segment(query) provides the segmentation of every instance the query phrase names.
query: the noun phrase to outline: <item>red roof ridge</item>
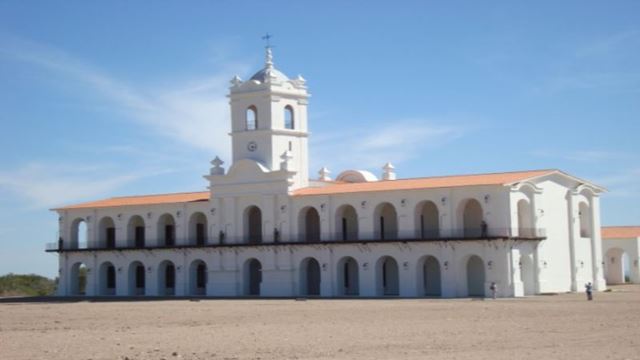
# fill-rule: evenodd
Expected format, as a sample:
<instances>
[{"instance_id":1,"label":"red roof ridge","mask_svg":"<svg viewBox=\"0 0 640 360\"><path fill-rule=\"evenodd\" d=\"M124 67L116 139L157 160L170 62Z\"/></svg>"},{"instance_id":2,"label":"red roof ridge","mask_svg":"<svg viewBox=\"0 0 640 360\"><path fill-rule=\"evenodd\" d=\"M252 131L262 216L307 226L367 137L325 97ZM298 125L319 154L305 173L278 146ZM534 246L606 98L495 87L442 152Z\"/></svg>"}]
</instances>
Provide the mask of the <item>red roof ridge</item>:
<instances>
[{"instance_id":1,"label":"red roof ridge","mask_svg":"<svg viewBox=\"0 0 640 360\"><path fill-rule=\"evenodd\" d=\"M209 191L203 190L205 191L186 191L182 192L160 193L153 194L135 195L127 195L111 197L102 200L114 199L118 199L137 198L143 197L164 196L188 194L208 193ZM100 200L95 200L98 201Z\"/></svg>"},{"instance_id":2,"label":"red roof ridge","mask_svg":"<svg viewBox=\"0 0 640 360\"><path fill-rule=\"evenodd\" d=\"M394 181L411 180L430 179L434 179L456 177L460 177L483 176L494 175L513 174L539 172L553 172L557 171L562 172L558 169L530 169L532 170L511 171L499 172L477 173L460 174L446 175L433 176L419 177L399 178L395 180L378 180L381 181Z\"/></svg>"}]
</instances>

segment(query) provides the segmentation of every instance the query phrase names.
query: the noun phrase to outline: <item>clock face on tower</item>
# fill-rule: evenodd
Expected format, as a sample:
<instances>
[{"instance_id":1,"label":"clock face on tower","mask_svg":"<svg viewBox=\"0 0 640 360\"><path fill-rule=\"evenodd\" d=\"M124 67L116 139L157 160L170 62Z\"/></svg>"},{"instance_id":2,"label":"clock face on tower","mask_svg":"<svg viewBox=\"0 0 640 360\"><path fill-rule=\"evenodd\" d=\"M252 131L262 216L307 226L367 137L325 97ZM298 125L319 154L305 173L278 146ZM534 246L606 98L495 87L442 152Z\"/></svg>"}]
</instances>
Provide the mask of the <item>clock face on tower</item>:
<instances>
[{"instance_id":1,"label":"clock face on tower","mask_svg":"<svg viewBox=\"0 0 640 360\"><path fill-rule=\"evenodd\" d=\"M254 141L252 141L247 144L247 149L252 152L256 150L257 148L258 147L256 142Z\"/></svg>"}]
</instances>

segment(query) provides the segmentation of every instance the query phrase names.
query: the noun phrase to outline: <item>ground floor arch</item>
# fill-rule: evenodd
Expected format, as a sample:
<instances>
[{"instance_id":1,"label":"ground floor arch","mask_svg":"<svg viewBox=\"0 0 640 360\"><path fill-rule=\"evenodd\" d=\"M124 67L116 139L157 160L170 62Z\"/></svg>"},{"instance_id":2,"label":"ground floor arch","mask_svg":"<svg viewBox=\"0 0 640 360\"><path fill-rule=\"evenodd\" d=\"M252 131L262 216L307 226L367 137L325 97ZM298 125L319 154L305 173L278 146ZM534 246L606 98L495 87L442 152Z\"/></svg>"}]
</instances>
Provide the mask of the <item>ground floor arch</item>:
<instances>
[{"instance_id":1,"label":"ground floor arch","mask_svg":"<svg viewBox=\"0 0 640 360\"><path fill-rule=\"evenodd\" d=\"M146 287L146 271L145 267L143 263L139 261L134 261L129 265L128 276L128 281L129 285L128 294L131 296L141 296L147 294Z\"/></svg>"},{"instance_id":2,"label":"ground floor arch","mask_svg":"<svg viewBox=\"0 0 640 360\"><path fill-rule=\"evenodd\" d=\"M189 294L192 295L198 295L196 296L206 295L207 279L207 266L205 262L201 260L196 260L191 263L189 270Z\"/></svg>"},{"instance_id":3,"label":"ground floor arch","mask_svg":"<svg viewBox=\"0 0 640 360\"><path fill-rule=\"evenodd\" d=\"M360 294L359 285L359 274L358 263L353 257L344 257L338 262L337 269L337 295L342 296L356 296Z\"/></svg>"},{"instance_id":4,"label":"ground floor arch","mask_svg":"<svg viewBox=\"0 0 640 360\"><path fill-rule=\"evenodd\" d=\"M376 268L376 290L378 296L399 296L399 271L397 262L392 256L384 256L377 261Z\"/></svg>"},{"instance_id":5,"label":"ground floor arch","mask_svg":"<svg viewBox=\"0 0 640 360\"><path fill-rule=\"evenodd\" d=\"M465 265L466 275L467 295L473 297L485 297L485 275L484 262L478 255L473 255L468 258Z\"/></svg>"},{"instance_id":6,"label":"ground floor arch","mask_svg":"<svg viewBox=\"0 0 640 360\"><path fill-rule=\"evenodd\" d=\"M175 265L170 261L166 260L159 264L158 271L158 295L163 296L171 296L175 295L176 283L176 270Z\"/></svg>"},{"instance_id":7,"label":"ground floor arch","mask_svg":"<svg viewBox=\"0 0 640 360\"><path fill-rule=\"evenodd\" d=\"M605 254L605 277L606 283L610 285L629 283L629 257L623 249L619 248L610 248Z\"/></svg>"},{"instance_id":8,"label":"ground floor arch","mask_svg":"<svg viewBox=\"0 0 640 360\"><path fill-rule=\"evenodd\" d=\"M116 295L116 269L114 265L110 262L105 262L100 265L99 270L99 278L98 283L99 291L99 295L105 296L109 296Z\"/></svg>"},{"instance_id":9,"label":"ground floor arch","mask_svg":"<svg viewBox=\"0 0 640 360\"><path fill-rule=\"evenodd\" d=\"M69 295L76 296L83 296L87 294L86 290L87 286L87 267L83 262L78 262L71 266L70 270L69 279Z\"/></svg>"},{"instance_id":10,"label":"ground floor arch","mask_svg":"<svg viewBox=\"0 0 640 360\"><path fill-rule=\"evenodd\" d=\"M320 264L316 259L312 258L306 258L301 262L300 269L300 294L304 296L320 296L321 273Z\"/></svg>"},{"instance_id":11,"label":"ground floor arch","mask_svg":"<svg viewBox=\"0 0 640 360\"><path fill-rule=\"evenodd\" d=\"M250 259L245 262L243 271L244 275L244 295L257 296L261 295L262 271L262 264L256 259Z\"/></svg>"},{"instance_id":12,"label":"ground floor arch","mask_svg":"<svg viewBox=\"0 0 640 360\"><path fill-rule=\"evenodd\" d=\"M428 255L423 257L418 261L417 270L417 278L418 282L417 286L418 292L418 296L438 297L442 296L442 291L441 276L440 263L436 257Z\"/></svg>"}]
</instances>

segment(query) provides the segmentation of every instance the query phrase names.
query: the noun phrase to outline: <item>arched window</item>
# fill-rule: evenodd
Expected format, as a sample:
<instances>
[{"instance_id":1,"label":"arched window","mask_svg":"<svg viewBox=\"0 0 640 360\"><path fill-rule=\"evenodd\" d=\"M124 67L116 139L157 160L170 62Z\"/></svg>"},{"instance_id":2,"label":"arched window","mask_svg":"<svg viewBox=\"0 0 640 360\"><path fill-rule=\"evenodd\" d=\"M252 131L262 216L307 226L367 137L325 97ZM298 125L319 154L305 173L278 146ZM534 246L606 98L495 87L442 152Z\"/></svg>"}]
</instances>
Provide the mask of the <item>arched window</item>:
<instances>
[{"instance_id":1,"label":"arched window","mask_svg":"<svg viewBox=\"0 0 640 360\"><path fill-rule=\"evenodd\" d=\"M589 205L585 202L581 202L579 205L579 212L580 236L584 238L591 237L591 211Z\"/></svg>"},{"instance_id":2,"label":"arched window","mask_svg":"<svg viewBox=\"0 0 640 360\"><path fill-rule=\"evenodd\" d=\"M293 109L290 105L286 105L284 109L284 119L285 129L289 129L293 130L295 126Z\"/></svg>"},{"instance_id":3,"label":"arched window","mask_svg":"<svg viewBox=\"0 0 640 360\"><path fill-rule=\"evenodd\" d=\"M375 225L374 231L376 239L384 240L397 239L398 234L397 217L396 211L393 205L389 203L384 203L377 206L374 212Z\"/></svg>"},{"instance_id":4,"label":"arched window","mask_svg":"<svg viewBox=\"0 0 640 360\"><path fill-rule=\"evenodd\" d=\"M252 105L252 106L248 107L246 113L246 130L256 130L258 127L258 118L257 109L256 107Z\"/></svg>"}]
</instances>

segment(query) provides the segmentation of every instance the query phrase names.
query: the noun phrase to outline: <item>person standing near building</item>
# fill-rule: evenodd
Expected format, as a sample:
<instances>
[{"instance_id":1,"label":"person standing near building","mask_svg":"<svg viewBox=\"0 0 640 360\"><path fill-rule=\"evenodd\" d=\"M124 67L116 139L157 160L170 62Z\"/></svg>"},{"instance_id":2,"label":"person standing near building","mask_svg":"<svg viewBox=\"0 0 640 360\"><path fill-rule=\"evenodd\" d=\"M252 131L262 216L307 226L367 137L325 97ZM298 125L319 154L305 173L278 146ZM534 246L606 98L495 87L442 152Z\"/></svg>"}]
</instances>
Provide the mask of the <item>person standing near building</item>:
<instances>
[{"instance_id":1,"label":"person standing near building","mask_svg":"<svg viewBox=\"0 0 640 360\"><path fill-rule=\"evenodd\" d=\"M587 300L591 301L592 299L593 301L592 290L593 292L593 287L591 282L587 282L589 283L585 284L585 291L587 296Z\"/></svg>"},{"instance_id":2,"label":"person standing near building","mask_svg":"<svg viewBox=\"0 0 640 360\"><path fill-rule=\"evenodd\" d=\"M495 300L497 296L497 284L494 282L493 281L490 285L490 289L492 293L492 298Z\"/></svg>"}]
</instances>

